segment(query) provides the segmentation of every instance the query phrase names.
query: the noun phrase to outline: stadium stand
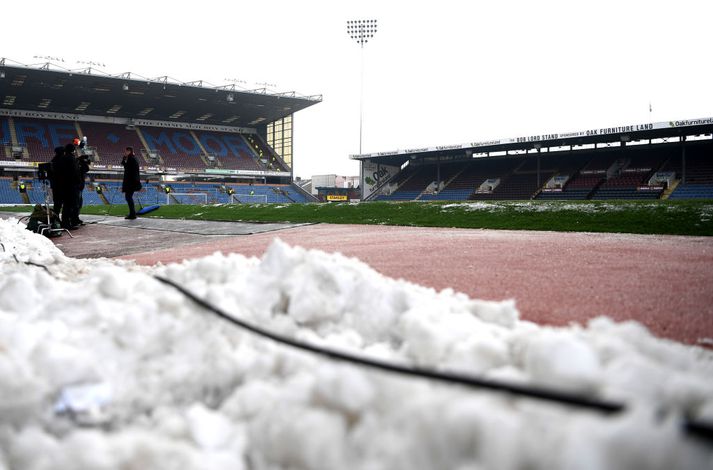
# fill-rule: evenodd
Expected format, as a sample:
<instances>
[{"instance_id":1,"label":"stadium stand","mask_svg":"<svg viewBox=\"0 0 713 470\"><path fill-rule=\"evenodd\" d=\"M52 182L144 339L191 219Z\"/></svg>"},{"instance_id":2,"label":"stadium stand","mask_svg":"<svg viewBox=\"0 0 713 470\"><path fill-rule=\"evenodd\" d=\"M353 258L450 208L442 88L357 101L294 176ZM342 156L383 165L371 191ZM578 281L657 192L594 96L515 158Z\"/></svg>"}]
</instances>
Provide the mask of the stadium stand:
<instances>
[{"instance_id":1,"label":"stadium stand","mask_svg":"<svg viewBox=\"0 0 713 470\"><path fill-rule=\"evenodd\" d=\"M142 136L149 150L153 152L158 152L164 165L171 168L194 169L205 168L206 164L203 159L200 145L188 130L178 130L150 127L142 127L139 131Z\"/></svg>"},{"instance_id":2,"label":"stadium stand","mask_svg":"<svg viewBox=\"0 0 713 470\"><path fill-rule=\"evenodd\" d=\"M38 180L28 179L30 180L23 180L26 184L26 193L29 199L29 203L34 204L43 204L45 201L45 194L42 182ZM47 187L48 194L51 201L51 190Z\"/></svg>"},{"instance_id":3,"label":"stadium stand","mask_svg":"<svg viewBox=\"0 0 713 470\"><path fill-rule=\"evenodd\" d=\"M383 201L399 201L412 200L416 199L430 182L434 179L433 174L433 168L429 166L418 166L408 165L403 171L398 174L391 184L397 189L388 195L380 195L376 200Z\"/></svg>"},{"instance_id":4,"label":"stadium stand","mask_svg":"<svg viewBox=\"0 0 713 470\"><path fill-rule=\"evenodd\" d=\"M74 123L69 121L56 121L40 119L33 119L23 118L14 120L14 128L18 145L25 147L27 149L30 161L44 162L49 161L54 155L54 148L58 146L64 146L78 136L78 132Z\"/></svg>"},{"instance_id":5,"label":"stadium stand","mask_svg":"<svg viewBox=\"0 0 713 470\"><path fill-rule=\"evenodd\" d=\"M447 185L439 192L423 192L436 180L435 165L409 165L394 177L390 184L398 188L388 195L377 195L374 200L391 201L414 200L477 200L538 199L578 200L585 199L657 199L663 196L664 186L650 181L657 172L673 172L681 179L681 148L679 143L655 146L643 145L544 153L540 155L540 176L538 184L536 159L534 155L481 158L466 162L443 164L441 168L441 179ZM686 183L679 184L670 198L713 198L713 147L710 141L687 143ZM540 189L555 176L564 178L563 186L556 189ZM493 190L478 191L479 186L489 180L500 180Z\"/></svg>"},{"instance_id":6,"label":"stadium stand","mask_svg":"<svg viewBox=\"0 0 713 470\"><path fill-rule=\"evenodd\" d=\"M24 202L17 188L13 183L12 179L8 178L0 178L0 203L5 204L20 204L24 203Z\"/></svg>"},{"instance_id":7,"label":"stadium stand","mask_svg":"<svg viewBox=\"0 0 713 470\"><path fill-rule=\"evenodd\" d=\"M299 189L294 185L286 185L281 188L287 193L286 196L294 202L297 203L307 203L312 202L308 198L304 191Z\"/></svg>"},{"instance_id":8,"label":"stadium stand","mask_svg":"<svg viewBox=\"0 0 713 470\"><path fill-rule=\"evenodd\" d=\"M521 174L515 174L516 170L527 162L524 158L510 157L505 157L491 163L486 161L479 162L480 181L477 181L473 192L468 199L481 200L506 199L529 199L537 188L536 176L529 173ZM479 186L487 180L500 178L500 184L491 192L478 192Z\"/></svg>"},{"instance_id":9,"label":"stadium stand","mask_svg":"<svg viewBox=\"0 0 713 470\"><path fill-rule=\"evenodd\" d=\"M12 158L11 152L12 140L9 127L9 122L7 118L0 117L0 145L2 145L2 149L0 149L0 160L11 160Z\"/></svg>"},{"instance_id":10,"label":"stadium stand","mask_svg":"<svg viewBox=\"0 0 713 470\"><path fill-rule=\"evenodd\" d=\"M207 159L208 154L214 155L217 159L216 167L227 169L244 170L265 170L270 168L262 165L256 153L241 134L198 132L150 127L128 129L122 125L88 122L77 124L73 122L23 118L14 121L18 145L27 148L27 159L40 162L49 161L53 156L55 147L68 143L77 136L87 136L90 146L96 150L96 163L118 165L127 146L133 147L142 164L149 165L153 164L178 169L204 169L212 166ZM3 153L0 157L10 160L9 148L12 144L10 124L6 118L0 121L0 139L3 145ZM151 161L148 157L148 151L155 152L160 156L160 161ZM267 154L266 145L257 137L254 141ZM277 160L273 159L275 170L286 171Z\"/></svg>"},{"instance_id":11,"label":"stadium stand","mask_svg":"<svg viewBox=\"0 0 713 470\"><path fill-rule=\"evenodd\" d=\"M290 171L280 160L273 151L262 139L258 134L247 134L245 139L257 157L264 165L268 170L279 171Z\"/></svg>"},{"instance_id":12,"label":"stadium stand","mask_svg":"<svg viewBox=\"0 0 713 470\"><path fill-rule=\"evenodd\" d=\"M664 153L632 147L628 147L622 154L622 166L613 174L598 186L591 199L658 199L663 191L663 188L655 190L640 190L641 187L648 187L648 181L661 166L665 157Z\"/></svg>"},{"instance_id":13,"label":"stadium stand","mask_svg":"<svg viewBox=\"0 0 713 470\"><path fill-rule=\"evenodd\" d=\"M99 194L95 190L93 184L87 184L84 189L82 197L83 197L83 205L101 205L105 203L101 198Z\"/></svg>"},{"instance_id":14,"label":"stadium stand","mask_svg":"<svg viewBox=\"0 0 713 470\"><path fill-rule=\"evenodd\" d=\"M557 200L568 200L584 199L592 191L589 189L583 189L579 187L570 185L575 175L586 165L588 164L593 157L590 153L571 152L563 152L559 161L557 172L554 176L568 177L564 187L553 191L543 190L536 195L536 199ZM579 184L597 184L599 177L596 181L583 181Z\"/></svg>"},{"instance_id":15,"label":"stadium stand","mask_svg":"<svg viewBox=\"0 0 713 470\"><path fill-rule=\"evenodd\" d=\"M459 163L442 164L440 171L440 180L442 184L440 191L435 191L431 193L425 192L418 198L425 201L436 200L450 200L451 196L447 193L444 198L443 194L446 190L446 188L453 179L467 168L468 164L463 162ZM437 174L433 174L431 183L435 183L437 178Z\"/></svg>"},{"instance_id":16,"label":"stadium stand","mask_svg":"<svg viewBox=\"0 0 713 470\"><path fill-rule=\"evenodd\" d=\"M519 159L521 162L510 175L503 176L499 185L490 193L476 193L471 196L471 199L485 200L489 199L516 200L531 199L534 194L555 174L561 157L560 155L540 155L540 174L538 179L537 170L537 155L531 154Z\"/></svg>"},{"instance_id":17,"label":"stadium stand","mask_svg":"<svg viewBox=\"0 0 713 470\"><path fill-rule=\"evenodd\" d=\"M235 191L234 195L238 202L245 203L260 203L264 202L271 203L291 203L296 201L291 199L285 194L284 187L280 185L267 185L256 184L252 185L226 185Z\"/></svg>"},{"instance_id":18,"label":"stadium stand","mask_svg":"<svg viewBox=\"0 0 713 470\"><path fill-rule=\"evenodd\" d=\"M243 136L239 134L196 132L198 140L207 153L215 156L218 160L218 166L225 169L248 170L264 170L258 161L257 157L248 144Z\"/></svg>"},{"instance_id":19,"label":"stadium stand","mask_svg":"<svg viewBox=\"0 0 713 470\"><path fill-rule=\"evenodd\" d=\"M96 149L97 161L103 164L116 165L120 164L124 151L127 146L133 147L137 156L141 158L141 150L143 145L135 129L128 129L122 125L82 122L80 126L83 136L87 136L88 144Z\"/></svg>"},{"instance_id":20,"label":"stadium stand","mask_svg":"<svg viewBox=\"0 0 713 470\"><path fill-rule=\"evenodd\" d=\"M481 183L490 178L495 178L499 175L511 172L514 168L515 163L513 159L505 158L496 158L492 159L477 159L467 164L463 170L437 195L432 199L437 200L466 200L477 190Z\"/></svg>"},{"instance_id":21,"label":"stadium stand","mask_svg":"<svg viewBox=\"0 0 713 470\"><path fill-rule=\"evenodd\" d=\"M683 181L682 166L682 160L679 149L676 157L670 158L662 168L662 171L672 171L676 173L676 178L681 181L670 195L669 199L713 198L713 146L702 143L686 143L686 170L685 181Z\"/></svg>"},{"instance_id":22,"label":"stadium stand","mask_svg":"<svg viewBox=\"0 0 713 470\"><path fill-rule=\"evenodd\" d=\"M121 191L122 182L118 180L103 180L94 182L101 186L107 203L113 205L120 205L125 204L125 200L124 195ZM151 184L142 184L142 190L134 194L134 202L146 205L156 204L161 202L158 191L155 185ZM100 197L93 191L85 189L84 193L85 201L85 205L95 204L104 204ZM93 202L87 202L86 198L87 194L93 194L98 198L90 197Z\"/></svg>"},{"instance_id":23,"label":"stadium stand","mask_svg":"<svg viewBox=\"0 0 713 470\"><path fill-rule=\"evenodd\" d=\"M136 201L140 201L142 205L165 204L168 200L170 204L204 204L228 203L232 201L225 189L232 188L238 203L304 203L309 202L304 194L291 185L233 184L209 183L171 182L165 184L171 191L168 196L161 186L157 183L143 184L142 190L136 193L134 197ZM124 204L124 198L121 192L121 181L113 181L109 180L98 182L104 189L107 202L114 204ZM104 204L101 200L92 199L93 202L87 202L85 190L85 204ZM91 194L98 196L95 192L91 190Z\"/></svg>"},{"instance_id":24,"label":"stadium stand","mask_svg":"<svg viewBox=\"0 0 713 470\"><path fill-rule=\"evenodd\" d=\"M570 178L556 199L573 200L580 200L589 199L591 196L606 179L608 171L621 156L621 152L617 150L606 150L599 150L592 154L588 152L588 162L582 167L580 171ZM556 198L551 196L543 196L546 198Z\"/></svg>"}]
</instances>

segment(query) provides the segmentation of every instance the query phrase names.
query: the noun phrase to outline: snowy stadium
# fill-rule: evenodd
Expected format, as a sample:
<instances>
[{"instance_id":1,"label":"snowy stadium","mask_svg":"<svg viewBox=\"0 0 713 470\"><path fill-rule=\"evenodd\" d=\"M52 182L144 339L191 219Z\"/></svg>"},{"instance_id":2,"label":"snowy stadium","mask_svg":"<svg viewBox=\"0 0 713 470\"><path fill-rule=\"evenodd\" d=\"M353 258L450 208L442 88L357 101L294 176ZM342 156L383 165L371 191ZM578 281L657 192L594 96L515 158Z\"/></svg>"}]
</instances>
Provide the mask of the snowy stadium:
<instances>
[{"instance_id":1,"label":"snowy stadium","mask_svg":"<svg viewBox=\"0 0 713 470\"><path fill-rule=\"evenodd\" d=\"M294 174L294 114L321 103L322 97L144 76L69 69L58 63L26 64L2 58L0 70L0 469L410 469L701 469L713 467L713 117L615 125L616 119L593 130L554 129L546 134L345 155L360 165L359 188L309 187ZM83 193L83 226L73 231L26 230L36 206L52 207L52 192L41 170L59 146L86 137L81 153L92 161ZM143 189L134 195L138 204L156 209L134 220L124 220L121 154L126 145L138 150Z\"/></svg>"}]
</instances>

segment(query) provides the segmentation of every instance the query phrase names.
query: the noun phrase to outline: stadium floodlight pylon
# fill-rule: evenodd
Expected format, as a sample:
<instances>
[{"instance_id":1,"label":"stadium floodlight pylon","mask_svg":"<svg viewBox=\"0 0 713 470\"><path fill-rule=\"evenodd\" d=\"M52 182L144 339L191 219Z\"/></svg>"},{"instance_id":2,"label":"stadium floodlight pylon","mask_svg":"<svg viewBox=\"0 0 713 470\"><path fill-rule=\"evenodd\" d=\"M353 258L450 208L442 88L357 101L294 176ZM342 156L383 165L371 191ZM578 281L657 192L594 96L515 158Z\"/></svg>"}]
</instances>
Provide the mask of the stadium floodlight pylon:
<instances>
[{"instance_id":1,"label":"stadium floodlight pylon","mask_svg":"<svg viewBox=\"0 0 713 470\"><path fill-rule=\"evenodd\" d=\"M377 32L377 19L370 19L368 20L351 20L347 21L347 32L354 41L360 45L361 53L361 73L360 96L360 113L359 136L359 154L362 154L363 119L363 100L364 66L364 47Z\"/></svg>"}]
</instances>

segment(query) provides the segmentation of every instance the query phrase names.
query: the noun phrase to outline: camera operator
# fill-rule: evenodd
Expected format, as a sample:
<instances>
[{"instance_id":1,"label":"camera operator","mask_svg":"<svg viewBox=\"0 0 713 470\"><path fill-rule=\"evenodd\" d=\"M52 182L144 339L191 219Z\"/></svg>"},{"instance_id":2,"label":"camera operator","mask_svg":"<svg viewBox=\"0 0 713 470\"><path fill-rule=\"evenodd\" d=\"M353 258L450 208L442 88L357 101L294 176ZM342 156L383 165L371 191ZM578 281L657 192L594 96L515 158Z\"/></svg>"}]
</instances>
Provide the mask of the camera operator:
<instances>
[{"instance_id":1,"label":"camera operator","mask_svg":"<svg viewBox=\"0 0 713 470\"><path fill-rule=\"evenodd\" d=\"M65 147L57 147L55 150L55 155L51 161L52 167L52 176L50 181L53 194L54 206L54 212L61 215L61 224L63 228L70 229L74 229L78 227L73 222L75 218L76 206L76 189L79 176L79 171L72 153L68 153Z\"/></svg>"},{"instance_id":2,"label":"camera operator","mask_svg":"<svg viewBox=\"0 0 713 470\"><path fill-rule=\"evenodd\" d=\"M79 181L77 197L77 204L76 217L73 221L74 225L84 225L84 222L79 218L79 214L83 206L83 192L85 188L86 176L89 170L90 160L88 156L79 154L77 157L77 163L79 171ZM84 146L80 144L80 149Z\"/></svg>"},{"instance_id":3,"label":"camera operator","mask_svg":"<svg viewBox=\"0 0 713 470\"><path fill-rule=\"evenodd\" d=\"M123 158L121 163L124 168L124 172L122 186L122 192L124 192L126 201L129 208L129 214L124 218L129 220L136 219L135 204L134 206L133 196L134 192L141 190L140 173L139 165L132 147L126 147Z\"/></svg>"}]
</instances>

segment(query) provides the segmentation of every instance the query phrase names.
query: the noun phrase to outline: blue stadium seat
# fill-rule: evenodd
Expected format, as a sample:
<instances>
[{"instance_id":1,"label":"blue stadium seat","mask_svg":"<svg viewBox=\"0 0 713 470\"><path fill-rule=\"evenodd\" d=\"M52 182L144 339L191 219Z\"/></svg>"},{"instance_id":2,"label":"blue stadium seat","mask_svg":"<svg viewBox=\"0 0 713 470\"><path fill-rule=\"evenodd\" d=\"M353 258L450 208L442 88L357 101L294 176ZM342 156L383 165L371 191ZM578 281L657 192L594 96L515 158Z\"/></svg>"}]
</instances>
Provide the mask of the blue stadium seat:
<instances>
[{"instance_id":1,"label":"blue stadium seat","mask_svg":"<svg viewBox=\"0 0 713 470\"><path fill-rule=\"evenodd\" d=\"M681 184L670 194L669 199L713 199L713 184Z\"/></svg>"}]
</instances>

